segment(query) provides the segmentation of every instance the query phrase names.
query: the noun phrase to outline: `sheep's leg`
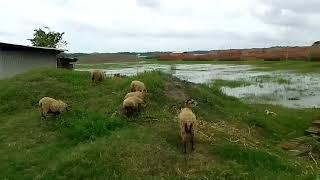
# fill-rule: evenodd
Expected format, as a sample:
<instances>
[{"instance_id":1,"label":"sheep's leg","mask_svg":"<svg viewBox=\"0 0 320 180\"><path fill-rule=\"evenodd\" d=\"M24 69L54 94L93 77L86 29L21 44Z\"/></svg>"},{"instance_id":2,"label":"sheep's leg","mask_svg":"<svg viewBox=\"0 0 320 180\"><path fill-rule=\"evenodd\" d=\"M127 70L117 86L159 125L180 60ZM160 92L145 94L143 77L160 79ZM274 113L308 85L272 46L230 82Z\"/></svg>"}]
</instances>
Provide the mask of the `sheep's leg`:
<instances>
[{"instance_id":1,"label":"sheep's leg","mask_svg":"<svg viewBox=\"0 0 320 180\"><path fill-rule=\"evenodd\" d=\"M56 115L58 118L59 119L61 119L61 113L59 112L57 112Z\"/></svg>"},{"instance_id":2,"label":"sheep's leg","mask_svg":"<svg viewBox=\"0 0 320 180\"><path fill-rule=\"evenodd\" d=\"M41 118L46 119L46 117L41 111Z\"/></svg>"},{"instance_id":3,"label":"sheep's leg","mask_svg":"<svg viewBox=\"0 0 320 180\"><path fill-rule=\"evenodd\" d=\"M131 108L127 107L126 110L126 115L128 118L131 114Z\"/></svg>"},{"instance_id":4,"label":"sheep's leg","mask_svg":"<svg viewBox=\"0 0 320 180\"><path fill-rule=\"evenodd\" d=\"M47 112L45 112L41 111L41 114L44 119L47 120Z\"/></svg>"},{"instance_id":5,"label":"sheep's leg","mask_svg":"<svg viewBox=\"0 0 320 180\"><path fill-rule=\"evenodd\" d=\"M133 112L131 107L127 107L125 108L126 112L126 116L129 117L133 115Z\"/></svg>"},{"instance_id":6,"label":"sheep's leg","mask_svg":"<svg viewBox=\"0 0 320 180\"><path fill-rule=\"evenodd\" d=\"M132 113L134 117L137 117L140 113L140 109L138 108L132 108L131 111L132 109Z\"/></svg>"},{"instance_id":7,"label":"sheep's leg","mask_svg":"<svg viewBox=\"0 0 320 180\"><path fill-rule=\"evenodd\" d=\"M137 109L133 109L132 112L133 116L136 117L139 115L139 110Z\"/></svg>"},{"instance_id":8,"label":"sheep's leg","mask_svg":"<svg viewBox=\"0 0 320 180\"><path fill-rule=\"evenodd\" d=\"M39 110L42 118L43 116L44 118L44 115L41 107Z\"/></svg>"},{"instance_id":9,"label":"sheep's leg","mask_svg":"<svg viewBox=\"0 0 320 180\"><path fill-rule=\"evenodd\" d=\"M191 138L191 146L193 152L195 150L194 145L194 135L192 133Z\"/></svg>"},{"instance_id":10,"label":"sheep's leg","mask_svg":"<svg viewBox=\"0 0 320 180\"><path fill-rule=\"evenodd\" d=\"M186 153L187 145L186 141L183 142L184 146L184 153Z\"/></svg>"}]
</instances>

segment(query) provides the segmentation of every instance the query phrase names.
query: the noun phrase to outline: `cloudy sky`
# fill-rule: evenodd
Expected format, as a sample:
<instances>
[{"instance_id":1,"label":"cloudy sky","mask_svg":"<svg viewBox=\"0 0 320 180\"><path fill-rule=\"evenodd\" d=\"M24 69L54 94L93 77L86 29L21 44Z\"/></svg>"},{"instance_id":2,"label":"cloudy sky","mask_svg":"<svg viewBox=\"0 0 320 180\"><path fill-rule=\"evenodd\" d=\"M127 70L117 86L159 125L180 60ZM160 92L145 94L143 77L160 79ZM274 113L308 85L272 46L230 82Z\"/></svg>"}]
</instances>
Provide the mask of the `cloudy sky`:
<instances>
[{"instance_id":1,"label":"cloudy sky","mask_svg":"<svg viewBox=\"0 0 320 180\"><path fill-rule=\"evenodd\" d=\"M66 32L67 48L71 52L108 52L131 51L179 51L258 47L264 47L280 45L308 45L315 41L320 39L320 0L187 0L67 0L0 0L0 42L5 42L23 44L30 44L26 39L32 37L33 29L40 27L48 26L53 30Z\"/></svg>"}]
</instances>

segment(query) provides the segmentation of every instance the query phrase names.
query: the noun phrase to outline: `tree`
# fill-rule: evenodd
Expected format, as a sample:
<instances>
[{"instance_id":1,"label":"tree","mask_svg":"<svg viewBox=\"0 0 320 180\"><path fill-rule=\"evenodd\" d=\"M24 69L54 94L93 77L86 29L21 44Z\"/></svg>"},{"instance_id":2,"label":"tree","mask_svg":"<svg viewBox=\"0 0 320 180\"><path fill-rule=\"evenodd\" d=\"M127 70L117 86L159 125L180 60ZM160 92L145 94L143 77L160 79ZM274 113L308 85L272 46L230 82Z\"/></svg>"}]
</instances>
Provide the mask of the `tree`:
<instances>
[{"instance_id":1,"label":"tree","mask_svg":"<svg viewBox=\"0 0 320 180\"><path fill-rule=\"evenodd\" d=\"M33 38L27 40L31 41L32 45L35 46L47 47L54 48L61 47L67 45L67 42L63 39L63 35L66 33L62 32L63 33L53 31L48 27L44 27L43 29L39 28L34 30Z\"/></svg>"},{"instance_id":2,"label":"tree","mask_svg":"<svg viewBox=\"0 0 320 180\"><path fill-rule=\"evenodd\" d=\"M320 41L315 41L317 42L314 42L312 46L315 47L320 47Z\"/></svg>"}]
</instances>

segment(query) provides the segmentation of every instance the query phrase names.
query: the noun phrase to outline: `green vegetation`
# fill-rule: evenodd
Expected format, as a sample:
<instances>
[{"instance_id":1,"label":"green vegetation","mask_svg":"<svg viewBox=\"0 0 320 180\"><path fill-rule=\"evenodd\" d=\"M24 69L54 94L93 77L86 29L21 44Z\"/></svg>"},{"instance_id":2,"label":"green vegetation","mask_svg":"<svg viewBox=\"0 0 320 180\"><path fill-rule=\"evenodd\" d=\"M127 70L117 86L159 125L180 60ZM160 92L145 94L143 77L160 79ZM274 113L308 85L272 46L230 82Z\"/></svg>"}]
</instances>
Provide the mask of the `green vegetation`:
<instances>
[{"instance_id":1,"label":"green vegetation","mask_svg":"<svg viewBox=\"0 0 320 180\"><path fill-rule=\"evenodd\" d=\"M224 80L217 80L213 81L212 85L221 87L224 86L232 88L246 86L250 85L250 83L246 81L242 80L244 81L240 81Z\"/></svg>"},{"instance_id":2,"label":"green vegetation","mask_svg":"<svg viewBox=\"0 0 320 180\"><path fill-rule=\"evenodd\" d=\"M251 105L245 104L235 98L226 96L219 90L219 86L211 87L182 82L168 75L156 72L142 74L135 77L119 78L108 78L103 82L97 85L91 83L89 73L50 69L43 69L30 72L0 81L0 179L104 179L119 178L126 179L153 178L178 179L185 178L222 179L226 178L247 179L275 178L279 179L296 177L313 179L317 177L319 170L313 161L307 157L298 158L290 156L279 148L282 142L295 137L301 136L312 120L317 118L316 109L297 110L268 105ZM196 135L196 151L183 155L180 143L178 126L175 120L176 113L182 106L184 99L190 96L198 101L198 106L194 109L199 121L199 131ZM121 114L121 103L130 83L134 79L142 80L146 85L149 91L147 108L138 117L129 119ZM50 117L47 121L40 119L40 114L38 108L38 100L44 96L48 96L63 100L72 105L72 110L59 117ZM277 112L278 116L266 116L264 113L265 108Z\"/></svg>"},{"instance_id":3,"label":"green vegetation","mask_svg":"<svg viewBox=\"0 0 320 180\"><path fill-rule=\"evenodd\" d=\"M62 33L53 31L48 27L43 27L45 28L39 28L34 30L33 38L32 39L28 39L32 44L34 46L46 47L55 48L68 45L67 44L67 43L63 38L63 37L65 33L63 31Z\"/></svg>"},{"instance_id":4,"label":"green vegetation","mask_svg":"<svg viewBox=\"0 0 320 180\"><path fill-rule=\"evenodd\" d=\"M259 179L269 179L274 176L277 179L282 179L286 177L285 179L291 179L295 177L291 174L296 174L296 175L301 173L301 169L298 168L279 156L273 155L263 151L250 148L242 147L238 145L226 144L222 144L212 148L211 152L216 155L225 160L225 166L234 166L240 169L237 170L233 169L231 170L235 171L231 173L237 173L237 171L245 171L253 173L248 175L244 175L240 178L247 178L251 179L255 177ZM234 176L235 179L240 177ZM264 176L268 173L268 177Z\"/></svg>"},{"instance_id":5,"label":"green vegetation","mask_svg":"<svg viewBox=\"0 0 320 180\"><path fill-rule=\"evenodd\" d=\"M290 84L291 82L290 80L275 76L265 75L261 75L263 76L257 76L255 80L257 83L270 82L275 82L279 84Z\"/></svg>"},{"instance_id":6,"label":"green vegetation","mask_svg":"<svg viewBox=\"0 0 320 180\"><path fill-rule=\"evenodd\" d=\"M277 78L276 81L278 84L290 84L291 83L290 80L281 78Z\"/></svg>"}]
</instances>

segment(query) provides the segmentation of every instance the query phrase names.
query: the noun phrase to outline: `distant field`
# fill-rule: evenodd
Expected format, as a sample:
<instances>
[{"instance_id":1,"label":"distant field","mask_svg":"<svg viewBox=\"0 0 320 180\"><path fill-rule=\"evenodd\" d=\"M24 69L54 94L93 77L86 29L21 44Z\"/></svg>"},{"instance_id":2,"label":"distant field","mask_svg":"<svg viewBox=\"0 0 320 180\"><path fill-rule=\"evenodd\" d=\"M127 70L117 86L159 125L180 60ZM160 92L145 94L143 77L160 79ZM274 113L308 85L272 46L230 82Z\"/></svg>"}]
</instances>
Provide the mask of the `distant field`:
<instances>
[{"instance_id":1,"label":"distant field","mask_svg":"<svg viewBox=\"0 0 320 180\"><path fill-rule=\"evenodd\" d=\"M136 61L138 56L129 54L108 53L104 53L102 54L87 54L79 56L78 57L79 59L77 63L82 64L97 64L102 63L119 62L129 62Z\"/></svg>"},{"instance_id":2,"label":"distant field","mask_svg":"<svg viewBox=\"0 0 320 180\"><path fill-rule=\"evenodd\" d=\"M255 61L251 60L244 61L246 60L240 61L160 61L153 59L143 59L139 60L139 64L143 62L143 63L154 64L230 64L247 65L251 65L256 67L260 70L267 71L282 70L286 70L295 71L301 73L320 73L320 61L296 61L292 60L284 61ZM122 68L129 67L135 65L138 61L124 62L118 61L112 61L115 62L120 62L122 63L111 64L110 60L110 64L98 63L90 63L78 62L76 67L81 69L82 68L95 68L99 69L118 68Z\"/></svg>"}]
</instances>

